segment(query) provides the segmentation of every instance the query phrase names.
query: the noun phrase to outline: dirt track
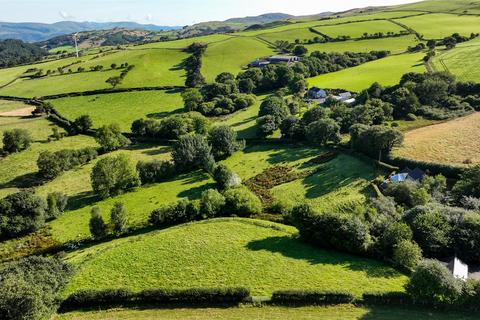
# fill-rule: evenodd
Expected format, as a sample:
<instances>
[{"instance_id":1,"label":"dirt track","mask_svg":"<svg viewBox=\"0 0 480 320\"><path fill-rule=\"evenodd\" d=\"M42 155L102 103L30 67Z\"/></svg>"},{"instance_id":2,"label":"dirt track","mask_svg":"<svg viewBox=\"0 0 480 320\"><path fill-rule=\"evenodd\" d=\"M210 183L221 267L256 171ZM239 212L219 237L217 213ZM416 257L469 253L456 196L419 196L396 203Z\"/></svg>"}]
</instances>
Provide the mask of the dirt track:
<instances>
[{"instance_id":1,"label":"dirt track","mask_svg":"<svg viewBox=\"0 0 480 320\"><path fill-rule=\"evenodd\" d=\"M28 108L23 108L1 113L0 114L1 117L19 117L30 116L35 109L34 107L26 107Z\"/></svg>"}]
</instances>

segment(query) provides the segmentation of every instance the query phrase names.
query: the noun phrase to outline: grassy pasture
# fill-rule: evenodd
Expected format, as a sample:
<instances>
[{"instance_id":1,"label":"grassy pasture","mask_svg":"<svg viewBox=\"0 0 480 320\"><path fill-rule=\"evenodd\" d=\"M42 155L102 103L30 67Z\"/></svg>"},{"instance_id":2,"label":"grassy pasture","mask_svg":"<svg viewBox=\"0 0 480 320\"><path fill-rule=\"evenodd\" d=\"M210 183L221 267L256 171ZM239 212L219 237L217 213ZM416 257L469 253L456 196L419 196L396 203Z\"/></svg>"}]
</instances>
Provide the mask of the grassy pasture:
<instances>
[{"instance_id":1,"label":"grassy pasture","mask_svg":"<svg viewBox=\"0 0 480 320\"><path fill-rule=\"evenodd\" d=\"M53 320L134 320L151 320L155 319L176 320L241 320L245 319L256 320L274 320L278 319L289 320L361 320L409 320L426 319L447 320L451 319L464 320L470 320L477 319L478 315L469 313L437 311L428 311L413 309L408 309L404 307L362 307L350 305L341 305L337 306L317 307L299 307L293 308L289 307L267 306L258 307L250 306L244 306L233 308L200 308L190 309L186 308L170 309L118 309L94 311L81 311L55 315Z\"/></svg>"},{"instance_id":2,"label":"grassy pasture","mask_svg":"<svg viewBox=\"0 0 480 320\"><path fill-rule=\"evenodd\" d=\"M457 76L458 79L462 81L471 81L480 82L480 71L477 66L480 59L480 39L476 39L474 40L459 44L455 49L447 50L442 52L435 57L434 58L431 63L434 69L438 71L447 71Z\"/></svg>"},{"instance_id":3,"label":"grassy pasture","mask_svg":"<svg viewBox=\"0 0 480 320\"><path fill-rule=\"evenodd\" d=\"M54 54L60 51L61 52L66 51L67 53L71 53L76 52L76 51L75 47L68 45L64 45L66 46L61 46L48 50L50 54L51 53Z\"/></svg>"},{"instance_id":4,"label":"grassy pasture","mask_svg":"<svg viewBox=\"0 0 480 320\"><path fill-rule=\"evenodd\" d=\"M403 147L395 151L396 155L417 160L462 165L466 159L476 164L480 163L480 156L478 152L480 145L480 112L469 116L430 126L414 130L406 133Z\"/></svg>"},{"instance_id":5,"label":"grassy pasture","mask_svg":"<svg viewBox=\"0 0 480 320\"><path fill-rule=\"evenodd\" d=\"M245 37L234 37L225 41L210 44L207 49L202 61L203 61L202 73L209 82L213 81L217 75L223 72L230 72L236 75L238 73L246 66L257 58L274 54L276 52L265 43L255 38Z\"/></svg>"},{"instance_id":6,"label":"grassy pasture","mask_svg":"<svg viewBox=\"0 0 480 320\"><path fill-rule=\"evenodd\" d=\"M387 50L394 54L406 52L408 46L414 46L419 43L415 36L411 35L401 36L401 37L377 39L361 40L354 40L339 42L334 42L306 45L310 53L311 52L315 51L328 52L365 52Z\"/></svg>"},{"instance_id":7,"label":"grassy pasture","mask_svg":"<svg viewBox=\"0 0 480 320\"><path fill-rule=\"evenodd\" d=\"M367 63L361 65L356 67L346 69L336 72L321 75L307 80L310 86L317 86L327 88L341 88L354 91L359 91L369 87L372 83L377 82L386 86L396 84L405 73L410 72L425 72L425 68L422 59L425 53L416 53L414 54L405 54L392 56Z\"/></svg>"},{"instance_id":8,"label":"grassy pasture","mask_svg":"<svg viewBox=\"0 0 480 320\"><path fill-rule=\"evenodd\" d=\"M291 227L246 219L226 218L192 223L98 245L69 254L66 259L80 268L66 289L66 294L80 289L129 288L135 291L153 287L172 288L245 286L251 289L254 295L269 295L275 290L291 288L314 288L322 290L346 290L358 296L366 291L402 291L407 277L380 262L329 251L319 250L296 239L296 229Z\"/></svg>"},{"instance_id":9,"label":"grassy pasture","mask_svg":"<svg viewBox=\"0 0 480 320\"><path fill-rule=\"evenodd\" d=\"M162 48L165 49L169 48L178 49L182 49L188 46L194 42L209 43L213 43L229 39L232 37L229 35L215 34L213 35L203 36L199 37L183 39L171 41L168 41L152 43L139 46L131 46L128 48L145 49L158 49Z\"/></svg>"},{"instance_id":10,"label":"grassy pasture","mask_svg":"<svg viewBox=\"0 0 480 320\"><path fill-rule=\"evenodd\" d=\"M283 40L291 42L295 42L296 39L299 39L301 41L306 41L314 38L318 36L318 34L312 32L307 28L299 28L297 29L291 29L279 32L261 34L257 37L259 38L272 43L275 43L276 41Z\"/></svg>"},{"instance_id":11,"label":"grassy pasture","mask_svg":"<svg viewBox=\"0 0 480 320\"><path fill-rule=\"evenodd\" d=\"M399 33L401 31L405 29L387 20L380 20L376 21L368 21L352 23L338 25L324 26L320 26L313 28L316 30L331 37L344 36L349 36L353 38L360 38L365 32L369 34L380 32L386 33L389 32Z\"/></svg>"},{"instance_id":12,"label":"grassy pasture","mask_svg":"<svg viewBox=\"0 0 480 320\"><path fill-rule=\"evenodd\" d=\"M16 101L0 100L0 114L6 112L12 111L14 110L26 108L31 107L20 101Z\"/></svg>"},{"instance_id":13,"label":"grassy pasture","mask_svg":"<svg viewBox=\"0 0 480 320\"><path fill-rule=\"evenodd\" d=\"M464 10L472 5L472 1L468 0L431 0L427 1L421 1L409 4L397 6L398 9L405 10L418 10L428 12L446 12L460 10Z\"/></svg>"},{"instance_id":14,"label":"grassy pasture","mask_svg":"<svg viewBox=\"0 0 480 320\"><path fill-rule=\"evenodd\" d=\"M417 17L412 17L395 20L406 25L422 35L427 39L439 39L453 34L454 33L458 33L465 36L469 36L473 32L477 33L480 28L480 16L461 16L454 14L443 14L440 13L436 14L430 14Z\"/></svg>"},{"instance_id":15,"label":"grassy pasture","mask_svg":"<svg viewBox=\"0 0 480 320\"><path fill-rule=\"evenodd\" d=\"M82 115L87 114L92 118L94 127L96 128L106 124L114 123L118 123L124 132L129 132L133 121L140 118L150 117L151 118L160 118L179 111L183 108L183 102L179 93L169 93L165 91L144 91L140 92L135 92L106 94L94 96L86 96L56 99L49 101L60 114L70 120L73 120Z\"/></svg>"},{"instance_id":16,"label":"grassy pasture","mask_svg":"<svg viewBox=\"0 0 480 320\"><path fill-rule=\"evenodd\" d=\"M237 112L231 115L218 119L222 123L230 126L237 132L239 139L251 139L257 137L257 128L256 121L260 107L261 103L266 96L267 95L258 96L255 104L246 109Z\"/></svg>"}]
</instances>

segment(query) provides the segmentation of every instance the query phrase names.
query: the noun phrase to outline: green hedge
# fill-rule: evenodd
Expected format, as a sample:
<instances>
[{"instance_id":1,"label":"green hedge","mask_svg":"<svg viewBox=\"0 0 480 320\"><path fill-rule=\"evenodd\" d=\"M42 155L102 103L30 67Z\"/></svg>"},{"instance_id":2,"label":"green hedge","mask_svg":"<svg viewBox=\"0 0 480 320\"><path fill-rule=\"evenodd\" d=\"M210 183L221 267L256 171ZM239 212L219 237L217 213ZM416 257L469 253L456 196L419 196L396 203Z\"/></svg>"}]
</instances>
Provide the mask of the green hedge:
<instances>
[{"instance_id":1,"label":"green hedge","mask_svg":"<svg viewBox=\"0 0 480 320\"><path fill-rule=\"evenodd\" d=\"M413 304L413 302L409 295L404 292L385 292L383 293L364 293L362 299L362 303L366 304L379 305L409 305Z\"/></svg>"},{"instance_id":2,"label":"green hedge","mask_svg":"<svg viewBox=\"0 0 480 320\"><path fill-rule=\"evenodd\" d=\"M395 157L389 156L387 162L401 168L408 167L412 169L416 167L420 168L424 170L428 170L430 174L436 175L441 174L449 178L456 179L464 172L465 168L458 166L440 163L436 163L416 160L399 157Z\"/></svg>"},{"instance_id":3,"label":"green hedge","mask_svg":"<svg viewBox=\"0 0 480 320\"><path fill-rule=\"evenodd\" d=\"M61 303L60 310L67 311L88 308L147 305L197 305L201 306L218 305L231 305L238 304L246 300L250 295L250 291L245 288L194 288L190 289L149 289L136 293L128 289L85 290L78 291L72 294Z\"/></svg>"},{"instance_id":4,"label":"green hedge","mask_svg":"<svg viewBox=\"0 0 480 320\"><path fill-rule=\"evenodd\" d=\"M303 290L286 290L284 291L277 291L273 293L271 301L272 304L281 305L330 305L352 303L355 298L351 293L339 291L325 291Z\"/></svg>"}]
</instances>

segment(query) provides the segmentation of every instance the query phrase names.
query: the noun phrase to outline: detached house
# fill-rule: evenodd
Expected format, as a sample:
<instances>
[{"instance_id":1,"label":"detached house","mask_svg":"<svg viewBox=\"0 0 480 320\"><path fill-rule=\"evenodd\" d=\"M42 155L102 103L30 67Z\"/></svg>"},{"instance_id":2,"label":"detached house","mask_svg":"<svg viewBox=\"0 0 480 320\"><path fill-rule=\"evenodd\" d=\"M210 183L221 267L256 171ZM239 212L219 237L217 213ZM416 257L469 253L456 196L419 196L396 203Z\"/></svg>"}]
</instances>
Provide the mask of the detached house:
<instances>
[{"instance_id":1,"label":"detached house","mask_svg":"<svg viewBox=\"0 0 480 320\"><path fill-rule=\"evenodd\" d=\"M311 99L323 99L327 97L327 92L323 89L321 89L317 87L312 87L307 93L307 97Z\"/></svg>"}]
</instances>

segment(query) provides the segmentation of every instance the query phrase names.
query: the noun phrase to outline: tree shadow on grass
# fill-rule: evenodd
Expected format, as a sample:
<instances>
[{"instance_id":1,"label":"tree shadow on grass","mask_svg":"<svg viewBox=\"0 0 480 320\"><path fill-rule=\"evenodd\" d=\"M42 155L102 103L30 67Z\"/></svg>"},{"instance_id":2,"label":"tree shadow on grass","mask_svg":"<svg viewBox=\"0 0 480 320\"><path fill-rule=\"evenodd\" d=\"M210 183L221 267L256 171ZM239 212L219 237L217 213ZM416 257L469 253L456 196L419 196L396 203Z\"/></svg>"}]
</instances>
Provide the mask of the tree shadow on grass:
<instances>
[{"instance_id":1,"label":"tree shadow on grass","mask_svg":"<svg viewBox=\"0 0 480 320\"><path fill-rule=\"evenodd\" d=\"M7 182L0 184L0 189L7 188L18 188L20 189L25 188L29 188L42 185L42 184L46 182L40 177L39 177L37 172L31 172L33 173L29 173L19 176L18 176L11 180Z\"/></svg>"},{"instance_id":2,"label":"tree shadow on grass","mask_svg":"<svg viewBox=\"0 0 480 320\"><path fill-rule=\"evenodd\" d=\"M269 237L264 239L252 241L247 244L247 249L254 251L267 251L275 253L279 253L286 257L306 261L313 265L340 265L353 271L361 271L366 273L369 277L386 278L398 277L401 273L390 267L382 263L377 261L337 252L320 249L314 247L290 236L278 236L276 237Z\"/></svg>"},{"instance_id":3,"label":"tree shadow on grass","mask_svg":"<svg viewBox=\"0 0 480 320\"><path fill-rule=\"evenodd\" d=\"M360 317L359 320L394 320L403 319L407 320L412 319L448 319L467 320L480 319L480 314L477 312L462 312L442 310L442 311L425 308L410 306L368 306L368 313Z\"/></svg>"}]
</instances>

